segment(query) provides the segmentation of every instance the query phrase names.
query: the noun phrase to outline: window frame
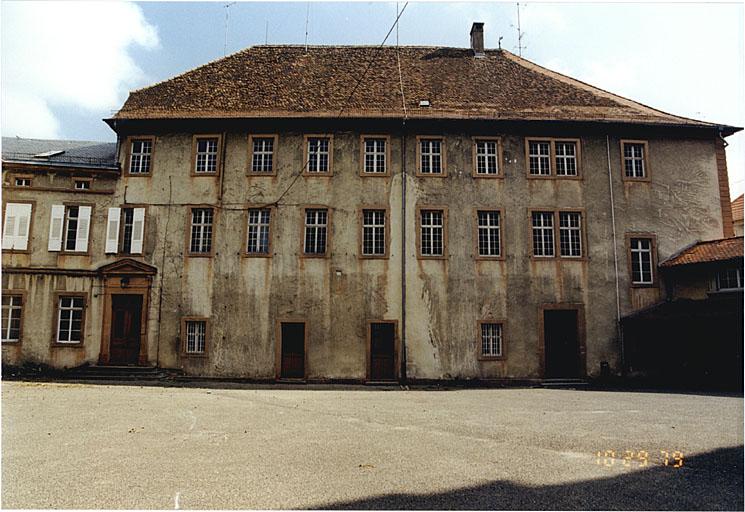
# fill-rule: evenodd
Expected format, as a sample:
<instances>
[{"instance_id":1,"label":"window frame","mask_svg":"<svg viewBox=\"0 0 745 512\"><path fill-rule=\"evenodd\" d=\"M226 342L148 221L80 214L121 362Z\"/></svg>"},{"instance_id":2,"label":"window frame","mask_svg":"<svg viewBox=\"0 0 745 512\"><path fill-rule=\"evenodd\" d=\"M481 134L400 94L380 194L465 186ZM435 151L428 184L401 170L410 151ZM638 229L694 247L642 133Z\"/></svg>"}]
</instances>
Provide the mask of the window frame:
<instances>
[{"instance_id":1,"label":"window frame","mask_svg":"<svg viewBox=\"0 0 745 512\"><path fill-rule=\"evenodd\" d=\"M156 143L156 137L151 135L139 135L137 136L128 136L126 139L126 154L125 165L123 175L133 177L149 177L153 175L154 158ZM130 173L131 160L132 156L132 145L134 141L138 141L141 140L148 140L151 142L150 163L149 173Z\"/></svg>"},{"instance_id":2,"label":"window frame","mask_svg":"<svg viewBox=\"0 0 745 512\"><path fill-rule=\"evenodd\" d=\"M33 188L34 174L18 174L14 173L10 175L11 182L10 185L11 188L22 189L29 189ZM30 184L26 185L17 185L15 180L20 180L28 180Z\"/></svg>"},{"instance_id":3,"label":"window frame","mask_svg":"<svg viewBox=\"0 0 745 512\"><path fill-rule=\"evenodd\" d=\"M739 266L724 265L715 271L714 280L714 291L717 293L725 293L741 291L743 290L743 268ZM737 274L737 279L739 282L740 287L731 287L725 288L721 287L720 275L724 272L732 271L733 269Z\"/></svg>"},{"instance_id":4,"label":"window frame","mask_svg":"<svg viewBox=\"0 0 745 512\"><path fill-rule=\"evenodd\" d=\"M625 235L625 244L627 256L627 269L630 288L655 288L659 287L659 270L658 265L657 242L656 234L648 232L627 232ZM651 249L652 283L634 283L633 278L633 264L632 266L633 256L631 250L631 240L636 238L651 239Z\"/></svg>"},{"instance_id":5,"label":"window frame","mask_svg":"<svg viewBox=\"0 0 745 512\"><path fill-rule=\"evenodd\" d=\"M279 139L279 135L275 133L271 134L261 134L257 133L248 135L248 156L245 175L248 176L263 176L268 177L273 176L277 176L277 152ZM271 172L261 172L253 171L254 139L273 139L272 162L272 168Z\"/></svg>"},{"instance_id":6,"label":"window frame","mask_svg":"<svg viewBox=\"0 0 745 512\"><path fill-rule=\"evenodd\" d=\"M190 205L186 207L187 209L185 245L185 256L192 258L209 258L213 257L215 252L218 210L214 205L200 204L202 205ZM191 252L191 242L192 212L195 209L212 209L213 212L212 221L211 244L209 252Z\"/></svg>"},{"instance_id":7,"label":"window frame","mask_svg":"<svg viewBox=\"0 0 745 512\"><path fill-rule=\"evenodd\" d=\"M219 177L221 173L222 162L223 142L221 134L194 134L192 138L191 163L190 175L196 177ZM217 138L217 150L215 166L215 172L196 172L198 145L199 140L206 139L213 139Z\"/></svg>"},{"instance_id":8,"label":"window frame","mask_svg":"<svg viewBox=\"0 0 745 512\"><path fill-rule=\"evenodd\" d=\"M6 210L8 204L31 204L31 213L28 228L28 236L27 245L25 250L15 249L2 249L2 253L11 254L30 254L32 250L33 231L34 221L36 209L36 200L7 200L3 197L2 205L2 209L0 212L0 229L4 230Z\"/></svg>"},{"instance_id":9,"label":"window frame","mask_svg":"<svg viewBox=\"0 0 745 512\"><path fill-rule=\"evenodd\" d=\"M117 256L124 256L132 258L144 257L145 253L145 243L146 239L149 215L148 204L123 203L118 206L120 210L119 225L119 235L117 243ZM124 231L125 227L124 218L124 209L129 209L133 210L137 208L141 208L145 210L143 225L143 239L142 243L143 247L142 253L137 253L125 252L122 250L124 241Z\"/></svg>"},{"instance_id":10,"label":"window frame","mask_svg":"<svg viewBox=\"0 0 745 512\"><path fill-rule=\"evenodd\" d=\"M651 177L649 161L649 145L647 140L621 139L619 140L620 149L621 175L623 181L634 182L651 182ZM624 146L627 144L639 144L643 146L643 156L642 161L643 163L644 177L632 177L626 176Z\"/></svg>"},{"instance_id":11,"label":"window frame","mask_svg":"<svg viewBox=\"0 0 745 512\"><path fill-rule=\"evenodd\" d=\"M533 179L544 180L548 179L565 180L583 180L582 148L581 138L573 137L525 137L524 147L525 165L525 172L528 179ZM530 142L549 142L549 175L538 175L530 173ZM557 174L557 164L556 143L566 143L571 142L575 144L575 159L577 175L561 175Z\"/></svg>"},{"instance_id":12,"label":"window frame","mask_svg":"<svg viewBox=\"0 0 745 512\"><path fill-rule=\"evenodd\" d=\"M391 177L391 142L390 135L362 134L360 137L360 158L359 175L363 177ZM385 160L386 158L385 172L381 173L373 173L365 172L365 157L366 153L365 143L366 139L385 139Z\"/></svg>"},{"instance_id":13,"label":"window frame","mask_svg":"<svg viewBox=\"0 0 745 512\"><path fill-rule=\"evenodd\" d=\"M52 320L52 339L51 344L53 348L85 348L86 326L88 308L90 303L88 295L88 292L80 292L58 291L53 293L54 307L54 312ZM80 342L74 343L67 343L58 341L59 316L60 312L59 306L61 297L81 297L83 300L83 307L81 319L81 338Z\"/></svg>"},{"instance_id":14,"label":"window frame","mask_svg":"<svg viewBox=\"0 0 745 512\"><path fill-rule=\"evenodd\" d=\"M584 208L546 208L536 207L528 209L527 219L529 231L528 236L528 253L531 259L540 260L579 261L581 262L589 260L589 251L587 235L587 216ZM561 255L560 237L560 213L576 213L580 214L580 240L582 256L565 256ZM551 256L536 256L533 251L533 226L532 219L533 213L552 213L554 254Z\"/></svg>"},{"instance_id":15,"label":"window frame","mask_svg":"<svg viewBox=\"0 0 745 512\"><path fill-rule=\"evenodd\" d=\"M503 147L501 137L491 136L472 136L472 177L480 179L500 179L504 178L503 155ZM478 143L479 141L496 142L497 146L497 174L480 174L477 172L478 168Z\"/></svg>"},{"instance_id":16,"label":"window frame","mask_svg":"<svg viewBox=\"0 0 745 512\"><path fill-rule=\"evenodd\" d=\"M89 256L91 253L93 242L93 226L96 208L94 203L68 202L63 202L61 203L65 208L63 222L62 243L61 250L57 252L58 255L73 256ZM68 211L70 207L91 207L91 212L88 229L88 239L86 249L86 251L76 251L66 249L67 235Z\"/></svg>"},{"instance_id":17,"label":"window frame","mask_svg":"<svg viewBox=\"0 0 745 512\"><path fill-rule=\"evenodd\" d=\"M528 223L529 233L527 238L528 240L528 253L533 260L553 260L557 259L557 247L556 226L557 220L556 211L551 208L530 208L528 211ZM534 251L533 236L534 225L533 224L533 213L546 213L551 214L552 222L551 231L552 229L553 254L548 256L544 255L535 255Z\"/></svg>"},{"instance_id":18,"label":"window frame","mask_svg":"<svg viewBox=\"0 0 745 512\"><path fill-rule=\"evenodd\" d=\"M334 149L334 138L333 134L303 134L303 147L302 176L313 177L332 177L334 170L334 161L333 157ZM309 172L309 140L312 139L325 139L324 138L329 140L328 157L329 155L328 172Z\"/></svg>"},{"instance_id":19,"label":"window frame","mask_svg":"<svg viewBox=\"0 0 745 512\"><path fill-rule=\"evenodd\" d=\"M72 178L73 184L73 190L78 193L90 193L92 190L92 186L93 178L80 178L76 177ZM77 185L79 183L88 183L88 188L78 188Z\"/></svg>"},{"instance_id":20,"label":"window frame","mask_svg":"<svg viewBox=\"0 0 745 512\"><path fill-rule=\"evenodd\" d=\"M448 260L448 207L443 205L437 205L424 204L416 206L416 240L417 260ZM443 248L442 255L423 255L421 251L422 246L421 215L421 211L428 211L431 210L440 210L443 214Z\"/></svg>"},{"instance_id":21,"label":"window frame","mask_svg":"<svg viewBox=\"0 0 745 512\"><path fill-rule=\"evenodd\" d=\"M183 358L207 358L210 352L211 332L211 323L209 317L201 316L181 316L179 338L180 336L180 356ZM205 345L204 352L198 353L187 352L187 322L201 322L201 321L205 322Z\"/></svg>"},{"instance_id":22,"label":"window frame","mask_svg":"<svg viewBox=\"0 0 745 512\"><path fill-rule=\"evenodd\" d=\"M275 225L276 208L272 205L258 204L245 204L246 211L244 217L244 227L243 234L241 256L248 258L271 258L273 255L273 241ZM256 253L248 252L248 222L250 214L249 211L256 209L264 209L269 210L269 228L268 253Z\"/></svg>"},{"instance_id":23,"label":"window frame","mask_svg":"<svg viewBox=\"0 0 745 512\"><path fill-rule=\"evenodd\" d=\"M472 219L473 223L473 228L474 258L476 260L489 260L496 261L505 260L505 252L504 235L505 231L504 226L504 209L495 207L474 207ZM479 251L479 221L478 216L479 212L498 212L499 216L499 235L500 253L498 256L488 255L481 255Z\"/></svg>"},{"instance_id":24,"label":"window frame","mask_svg":"<svg viewBox=\"0 0 745 512\"><path fill-rule=\"evenodd\" d=\"M477 361L503 361L507 359L506 326L506 320L501 318L485 318L477 321L476 338ZM489 355L484 355L482 351L482 324L497 324L501 325L501 355L497 356Z\"/></svg>"},{"instance_id":25,"label":"window frame","mask_svg":"<svg viewBox=\"0 0 745 512\"><path fill-rule=\"evenodd\" d=\"M416 141L416 159L415 176L420 177L424 177L445 178L448 174L447 156L446 139L444 135L418 135L415 137ZM441 173L423 173L421 169L421 142L425 140L439 140L441 151L440 155L441 169Z\"/></svg>"},{"instance_id":26,"label":"window frame","mask_svg":"<svg viewBox=\"0 0 745 512\"><path fill-rule=\"evenodd\" d=\"M305 258L318 258L322 259L331 257L332 227L332 221L333 211L330 206L318 204L307 204L301 206L300 229L300 257ZM326 237L326 245L324 253L305 253L306 217L306 211L323 209L327 210Z\"/></svg>"},{"instance_id":27,"label":"window frame","mask_svg":"<svg viewBox=\"0 0 745 512\"><path fill-rule=\"evenodd\" d=\"M9 296L20 297L21 302L20 307L21 308L18 340L1 340L2 336L0 336L0 343L4 346L11 346L20 345L23 341L23 336L27 294L27 290L11 289L6 289L2 290L2 297ZM0 314L2 314L1 310ZM0 328L2 328L1 324Z\"/></svg>"},{"instance_id":28,"label":"window frame","mask_svg":"<svg viewBox=\"0 0 745 512\"><path fill-rule=\"evenodd\" d=\"M358 223L358 259L388 259L390 256L390 209L388 205L376 204L378 205L363 205L359 206L357 211ZM363 250L364 246L364 210L376 210L384 212L384 220L385 224L384 229L384 254L364 254Z\"/></svg>"}]
</instances>

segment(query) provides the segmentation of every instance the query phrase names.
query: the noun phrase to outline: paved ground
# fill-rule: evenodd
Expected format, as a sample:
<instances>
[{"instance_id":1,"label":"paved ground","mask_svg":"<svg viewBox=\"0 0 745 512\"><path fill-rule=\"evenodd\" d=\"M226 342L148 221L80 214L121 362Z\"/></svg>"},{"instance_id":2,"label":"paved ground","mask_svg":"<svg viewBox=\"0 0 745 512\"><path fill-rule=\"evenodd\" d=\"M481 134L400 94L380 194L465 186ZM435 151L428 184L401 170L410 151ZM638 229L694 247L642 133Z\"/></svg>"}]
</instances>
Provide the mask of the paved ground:
<instances>
[{"instance_id":1,"label":"paved ground","mask_svg":"<svg viewBox=\"0 0 745 512\"><path fill-rule=\"evenodd\" d=\"M528 389L428 391L349 389L285 389L271 386L242 389L183 388L8 382L2 384L2 508L179 508L598 509L743 509L743 398L733 396ZM683 452L683 467L671 456L667 467L660 450ZM596 451L614 450L617 458L597 458ZM623 451L632 450L634 458L624 466ZM648 452L648 466L641 467L642 452Z\"/></svg>"}]
</instances>

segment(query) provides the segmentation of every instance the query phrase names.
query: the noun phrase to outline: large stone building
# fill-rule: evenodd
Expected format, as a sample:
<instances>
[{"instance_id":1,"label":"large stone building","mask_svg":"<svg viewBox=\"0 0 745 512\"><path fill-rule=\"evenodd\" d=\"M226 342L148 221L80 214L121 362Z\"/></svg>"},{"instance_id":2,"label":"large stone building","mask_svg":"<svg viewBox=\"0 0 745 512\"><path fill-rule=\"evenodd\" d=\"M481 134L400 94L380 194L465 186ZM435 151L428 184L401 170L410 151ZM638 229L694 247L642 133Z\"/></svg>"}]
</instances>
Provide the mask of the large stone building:
<instances>
[{"instance_id":1,"label":"large stone building","mask_svg":"<svg viewBox=\"0 0 745 512\"><path fill-rule=\"evenodd\" d=\"M483 50L483 24L473 24L471 48L255 46L131 94L122 109L106 121L117 134L117 170L93 171L90 192L52 190L50 183L67 180L50 167L39 167L30 186L17 186L17 166L4 156L5 226L24 218L32 229L4 237L3 318L23 318L22 335L3 343L4 364L35 362L68 367L87 363L152 365L181 369L191 375L320 380L455 379L511 379L590 376L622 369L624 352L618 319L664 297L656 263L695 241L731 236L732 224L723 139L739 129L667 114L546 69L503 50ZM16 296L23 311L7 305Z\"/></svg>"}]
</instances>

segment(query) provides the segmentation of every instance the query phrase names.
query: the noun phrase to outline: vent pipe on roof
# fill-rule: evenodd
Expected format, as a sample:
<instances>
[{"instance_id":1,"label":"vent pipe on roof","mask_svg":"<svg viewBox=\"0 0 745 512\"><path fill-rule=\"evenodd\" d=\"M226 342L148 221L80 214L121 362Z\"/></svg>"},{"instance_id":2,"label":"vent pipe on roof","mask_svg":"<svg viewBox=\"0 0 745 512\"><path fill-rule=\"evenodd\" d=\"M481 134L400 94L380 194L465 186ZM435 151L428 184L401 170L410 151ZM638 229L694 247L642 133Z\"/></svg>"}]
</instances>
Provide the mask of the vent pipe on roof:
<instances>
[{"instance_id":1,"label":"vent pipe on roof","mask_svg":"<svg viewBox=\"0 0 745 512\"><path fill-rule=\"evenodd\" d=\"M471 47L476 57L485 57L484 48L484 33L483 29L484 23L482 22L474 22L471 29L470 33Z\"/></svg>"}]
</instances>

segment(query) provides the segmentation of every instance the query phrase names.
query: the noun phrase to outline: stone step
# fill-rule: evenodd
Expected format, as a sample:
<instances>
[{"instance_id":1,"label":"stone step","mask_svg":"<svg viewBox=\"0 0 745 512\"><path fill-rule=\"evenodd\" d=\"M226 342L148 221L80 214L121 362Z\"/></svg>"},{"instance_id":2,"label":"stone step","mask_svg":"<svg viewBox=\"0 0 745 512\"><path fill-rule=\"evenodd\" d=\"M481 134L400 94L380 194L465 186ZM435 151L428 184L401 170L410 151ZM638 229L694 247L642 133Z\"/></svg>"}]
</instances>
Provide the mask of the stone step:
<instances>
[{"instance_id":1,"label":"stone step","mask_svg":"<svg viewBox=\"0 0 745 512\"><path fill-rule=\"evenodd\" d=\"M541 387L546 388L567 388L588 387L588 382L582 379L564 378L558 378L556 379L543 379L541 382Z\"/></svg>"}]
</instances>

